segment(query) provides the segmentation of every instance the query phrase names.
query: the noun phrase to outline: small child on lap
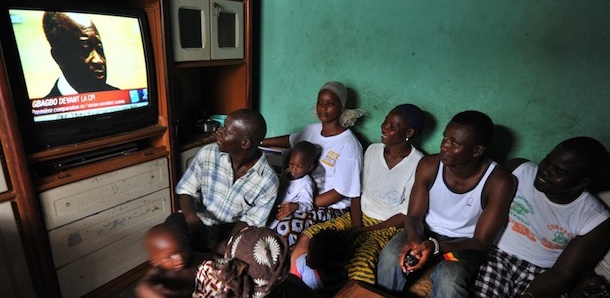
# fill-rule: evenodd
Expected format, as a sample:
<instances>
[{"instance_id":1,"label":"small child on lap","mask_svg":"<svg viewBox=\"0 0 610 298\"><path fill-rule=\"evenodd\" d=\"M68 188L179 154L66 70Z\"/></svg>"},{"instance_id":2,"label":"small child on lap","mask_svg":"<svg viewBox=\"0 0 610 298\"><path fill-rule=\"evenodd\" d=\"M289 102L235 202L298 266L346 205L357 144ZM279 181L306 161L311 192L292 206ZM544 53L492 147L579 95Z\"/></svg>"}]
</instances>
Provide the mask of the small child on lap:
<instances>
[{"instance_id":1,"label":"small child on lap","mask_svg":"<svg viewBox=\"0 0 610 298\"><path fill-rule=\"evenodd\" d=\"M317 149L315 145L306 141L301 141L295 145L290 154L288 169L284 172L280 178L280 190L278 194L278 199L282 202L277 206L277 210L273 221L268 225L270 229L274 230L287 239L291 247L296 241L298 234L293 234L284 226L277 226L280 220L297 212L305 214L313 209L314 183L309 174L315 168L318 157Z\"/></svg>"}]
</instances>

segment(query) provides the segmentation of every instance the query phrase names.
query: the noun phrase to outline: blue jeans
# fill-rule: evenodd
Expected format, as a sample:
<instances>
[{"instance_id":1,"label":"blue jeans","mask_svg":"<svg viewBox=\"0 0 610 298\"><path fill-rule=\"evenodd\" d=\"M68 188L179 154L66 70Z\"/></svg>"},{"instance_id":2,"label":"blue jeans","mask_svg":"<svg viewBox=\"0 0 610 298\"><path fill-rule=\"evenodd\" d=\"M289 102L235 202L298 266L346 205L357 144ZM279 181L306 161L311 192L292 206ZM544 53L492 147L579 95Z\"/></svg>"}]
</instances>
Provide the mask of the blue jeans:
<instances>
[{"instance_id":1,"label":"blue jeans","mask_svg":"<svg viewBox=\"0 0 610 298\"><path fill-rule=\"evenodd\" d=\"M377 284L389 290L397 292L402 291L406 283L406 275L402 271L399 265L398 260L402 247L406 242L407 239L405 231L401 231L391 239L381 251L378 261L377 268Z\"/></svg>"},{"instance_id":2,"label":"blue jeans","mask_svg":"<svg viewBox=\"0 0 610 298\"><path fill-rule=\"evenodd\" d=\"M469 262L457 262L445 260L439 257L427 262L438 263L432 272L430 277L432 284L432 297L437 297L441 298L450 297L468 297L470 285L476 276L479 261L475 259ZM406 233L403 231L393 237L383 249L380 254L377 269L377 283L381 286L391 291L399 292L403 291L409 275L402 272L398 260L402 247L407 241ZM451 238L439 236L439 240L446 240Z\"/></svg>"}]
</instances>

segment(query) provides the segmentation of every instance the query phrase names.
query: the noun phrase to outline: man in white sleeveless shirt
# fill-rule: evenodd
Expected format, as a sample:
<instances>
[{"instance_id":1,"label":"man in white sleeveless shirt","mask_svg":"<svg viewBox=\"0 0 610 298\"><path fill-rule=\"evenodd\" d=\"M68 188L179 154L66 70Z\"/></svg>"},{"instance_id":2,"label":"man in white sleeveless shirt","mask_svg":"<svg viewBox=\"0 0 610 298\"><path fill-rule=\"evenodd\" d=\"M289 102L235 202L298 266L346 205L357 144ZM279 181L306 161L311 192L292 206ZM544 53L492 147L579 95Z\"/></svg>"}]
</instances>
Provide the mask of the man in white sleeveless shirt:
<instances>
[{"instance_id":1,"label":"man in white sleeveless shirt","mask_svg":"<svg viewBox=\"0 0 610 298\"><path fill-rule=\"evenodd\" d=\"M481 266L475 286L475 297L557 297L565 294L585 269L591 269L607 250L610 244L610 214L603 204L586 190L591 183L608 163L608 154L603 145L594 139L587 137L577 137L561 142L538 165L523 159L516 159L507 162L506 166L518 180L518 188L510 209L508 225L502 235L496 247L492 247L485 263Z\"/></svg>"},{"instance_id":2,"label":"man in white sleeveless shirt","mask_svg":"<svg viewBox=\"0 0 610 298\"><path fill-rule=\"evenodd\" d=\"M456 114L446 127L440 149L440 153L422 158L418 165L405 223L405 229L391 240L382 251L379 260L377 271L378 284L391 291L402 291L408 279L416 278L424 264L437 263L431 275L432 287L432 297L467 297L475 278L480 261L507 221L509 207L517 183L509 173L485 155L486 147L492 138L494 126L492 121L486 114L476 111L467 111ZM415 259L417 263L409 265L403 261L407 255Z\"/></svg>"}]
</instances>

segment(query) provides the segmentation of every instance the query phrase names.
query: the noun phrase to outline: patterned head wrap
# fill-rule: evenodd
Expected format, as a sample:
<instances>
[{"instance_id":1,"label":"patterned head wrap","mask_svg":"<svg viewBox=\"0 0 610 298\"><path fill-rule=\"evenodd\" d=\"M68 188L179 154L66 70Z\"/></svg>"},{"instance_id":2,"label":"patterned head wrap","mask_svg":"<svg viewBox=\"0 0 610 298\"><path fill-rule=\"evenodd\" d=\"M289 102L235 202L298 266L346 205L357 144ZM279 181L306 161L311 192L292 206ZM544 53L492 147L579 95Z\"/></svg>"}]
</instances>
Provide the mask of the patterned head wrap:
<instances>
[{"instance_id":1,"label":"patterned head wrap","mask_svg":"<svg viewBox=\"0 0 610 298\"><path fill-rule=\"evenodd\" d=\"M205 262L199 266L195 282L196 286L193 294L193 298L208 297L233 297L252 298L264 297L287 277L289 268L289 251L287 242L283 237L267 228L246 227L230 239L225 253L224 258Z\"/></svg>"},{"instance_id":2,"label":"patterned head wrap","mask_svg":"<svg viewBox=\"0 0 610 298\"><path fill-rule=\"evenodd\" d=\"M366 114L366 111L359 109L346 109L347 97L347 90L345 86L341 82L335 81L329 81L320 88L319 92L323 90L328 90L334 93L339 99L342 105L342 113L339 119L340 124L344 127L351 127L356 123L357 119Z\"/></svg>"}]
</instances>

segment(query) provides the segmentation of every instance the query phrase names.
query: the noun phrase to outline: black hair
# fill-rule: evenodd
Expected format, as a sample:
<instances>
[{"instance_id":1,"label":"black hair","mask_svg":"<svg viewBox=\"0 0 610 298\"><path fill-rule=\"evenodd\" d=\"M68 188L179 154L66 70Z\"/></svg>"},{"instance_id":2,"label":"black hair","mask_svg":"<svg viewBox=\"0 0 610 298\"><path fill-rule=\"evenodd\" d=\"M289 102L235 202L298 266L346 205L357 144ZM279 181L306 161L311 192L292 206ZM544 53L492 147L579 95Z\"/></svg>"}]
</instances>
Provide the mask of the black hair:
<instances>
[{"instance_id":1,"label":"black hair","mask_svg":"<svg viewBox=\"0 0 610 298\"><path fill-rule=\"evenodd\" d=\"M345 233L343 232L332 229L324 229L312 237L309 243L308 248L307 265L313 269L319 269L334 265L335 264L344 264L347 258L348 241Z\"/></svg>"},{"instance_id":2,"label":"black hair","mask_svg":"<svg viewBox=\"0 0 610 298\"><path fill-rule=\"evenodd\" d=\"M257 111L250 109L240 109L235 111L230 114L233 117L242 119L246 123L245 132L247 136L253 143L258 145L264 138L266 134L267 128L266 122L263 116Z\"/></svg>"},{"instance_id":3,"label":"black hair","mask_svg":"<svg viewBox=\"0 0 610 298\"><path fill-rule=\"evenodd\" d=\"M557 147L567 151L576 155L585 162L585 177L594 179L598 177L605 168L607 167L609 158L607 149L598 141L590 137L581 136L562 141Z\"/></svg>"},{"instance_id":4,"label":"black hair","mask_svg":"<svg viewBox=\"0 0 610 298\"><path fill-rule=\"evenodd\" d=\"M177 242L181 247L185 248L188 241L184 234L177 231L175 227L168 225L164 223L160 223L148 229L145 235L145 238L157 237L160 235L169 236L172 240Z\"/></svg>"},{"instance_id":5,"label":"black hair","mask_svg":"<svg viewBox=\"0 0 610 298\"><path fill-rule=\"evenodd\" d=\"M348 279L347 273L345 266L348 256L349 243L348 238L345 232L329 229L325 229L314 235L311 239L308 246L308 253L306 259L306 264L312 269L317 270L323 285L319 292L324 297L332 297L344 284Z\"/></svg>"},{"instance_id":6,"label":"black hair","mask_svg":"<svg viewBox=\"0 0 610 298\"><path fill-rule=\"evenodd\" d=\"M310 164L315 164L318 158L318 152L317 148L314 144L307 141L301 141L297 143L296 143L292 149L291 150L291 154L302 154L302 158L303 156L306 162Z\"/></svg>"},{"instance_id":7,"label":"black hair","mask_svg":"<svg viewBox=\"0 0 610 298\"><path fill-rule=\"evenodd\" d=\"M464 111L457 114L451 119L451 122L472 127L475 134L475 140L477 144L487 146L490 142L493 136L494 130L494 125L492 119L487 115L481 112L472 110L467 110L469 111Z\"/></svg>"}]
</instances>

